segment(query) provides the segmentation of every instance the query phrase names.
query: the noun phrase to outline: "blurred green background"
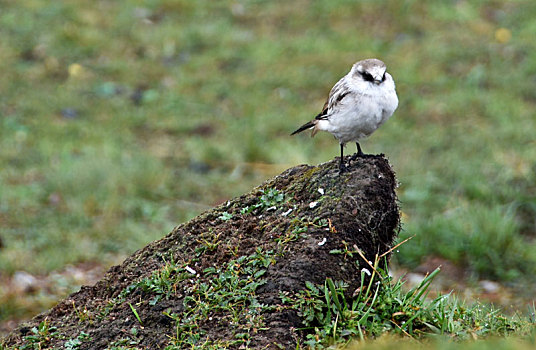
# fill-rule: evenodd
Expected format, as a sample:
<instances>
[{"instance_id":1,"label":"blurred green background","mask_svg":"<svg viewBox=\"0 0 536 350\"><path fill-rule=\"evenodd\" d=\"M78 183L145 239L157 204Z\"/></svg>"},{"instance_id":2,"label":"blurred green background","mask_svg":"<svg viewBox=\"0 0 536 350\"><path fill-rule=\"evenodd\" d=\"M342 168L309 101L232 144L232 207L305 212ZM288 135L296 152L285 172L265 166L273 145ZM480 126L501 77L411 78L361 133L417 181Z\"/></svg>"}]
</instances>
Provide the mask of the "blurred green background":
<instances>
[{"instance_id":1,"label":"blurred green background","mask_svg":"<svg viewBox=\"0 0 536 350\"><path fill-rule=\"evenodd\" d=\"M206 209L245 192L290 166L322 163L338 155L338 143L329 135L289 137L289 132L318 114L331 87L358 60L375 56L385 61L396 82L400 103L394 117L362 145L365 152L386 154L398 175L403 224L401 239L414 236L394 257L400 271L420 271L435 261L451 267L454 279L468 286L490 280L508 290L513 299L532 300L536 256L536 1L331 1L327 0L269 1L150 0L144 1L0 1L0 306L0 322L23 319L39 312L79 285L61 274L69 266L95 266L103 270ZM54 282L34 285L26 281L54 275ZM23 297L13 285L14 276L22 277Z\"/></svg>"}]
</instances>

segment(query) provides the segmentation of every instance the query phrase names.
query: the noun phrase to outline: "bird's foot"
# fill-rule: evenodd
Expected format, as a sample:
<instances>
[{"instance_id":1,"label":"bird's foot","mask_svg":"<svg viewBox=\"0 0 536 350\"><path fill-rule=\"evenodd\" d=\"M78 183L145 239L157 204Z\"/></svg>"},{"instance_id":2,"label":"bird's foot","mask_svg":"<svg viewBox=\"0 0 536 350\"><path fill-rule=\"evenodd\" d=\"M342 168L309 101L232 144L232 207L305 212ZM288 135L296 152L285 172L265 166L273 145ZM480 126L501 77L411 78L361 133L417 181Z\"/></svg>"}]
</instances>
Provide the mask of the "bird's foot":
<instances>
[{"instance_id":1,"label":"bird's foot","mask_svg":"<svg viewBox=\"0 0 536 350\"><path fill-rule=\"evenodd\" d=\"M355 161L359 158L370 158L379 157L377 156L383 157L384 155L383 153L378 155L365 153L363 152L359 149L357 152L352 155L350 159L353 161Z\"/></svg>"},{"instance_id":2,"label":"bird's foot","mask_svg":"<svg viewBox=\"0 0 536 350\"><path fill-rule=\"evenodd\" d=\"M356 146L357 152L352 155L351 160L354 161L358 159L356 158L365 158L369 156L371 156L370 155L363 153L361 148L359 142L356 142Z\"/></svg>"},{"instance_id":3,"label":"bird's foot","mask_svg":"<svg viewBox=\"0 0 536 350\"><path fill-rule=\"evenodd\" d=\"M339 175L344 174L342 173L348 172L348 169L344 163L344 161L342 157L341 160L339 164Z\"/></svg>"},{"instance_id":4,"label":"bird's foot","mask_svg":"<svg viewBox=\"0 0 536 350\"><path fill-rule=\"evenodd\" d=\"M362 152L357 152L353 154L350 159L353 161L355 161L359 158L367 158L372 156L374 156L370 154L366 154Z\"/></svg>"}]
</instances>

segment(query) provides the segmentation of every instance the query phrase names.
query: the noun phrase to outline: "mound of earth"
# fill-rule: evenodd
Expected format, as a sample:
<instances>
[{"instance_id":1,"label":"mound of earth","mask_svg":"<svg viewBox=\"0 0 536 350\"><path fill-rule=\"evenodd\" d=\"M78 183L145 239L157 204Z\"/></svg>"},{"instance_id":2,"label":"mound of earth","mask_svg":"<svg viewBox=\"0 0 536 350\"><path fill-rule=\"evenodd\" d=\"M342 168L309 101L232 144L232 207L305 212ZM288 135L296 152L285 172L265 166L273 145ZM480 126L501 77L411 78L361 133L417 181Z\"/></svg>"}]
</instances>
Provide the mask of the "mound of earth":
<instances>
[{"instance_id":1,"label":"mound of earth","mask_svg":"<svg viewBox=\"0 0 536 350\"><path fill-rule=\"evenodd\" d=\"M96 285L83 287L51 309L18 328L3 340L6 348L30 348L109 349L254 348L294 348L297 342L302 342L308 331L304 326L305 315L300 311L297 296L312 285L323 285L328 277L337 285L344 285L348 299L361 284L361 270L379 254L389 251L398 232L399 214L395 192L396 178L387 161L382 155L356 159L347 156L348 171L339 176L338 159L316 166L301 165L287 170L248 193L206 212L174 229L170 234L136 252L121 265L112 267Z\"/></svg>"}]
</instances>

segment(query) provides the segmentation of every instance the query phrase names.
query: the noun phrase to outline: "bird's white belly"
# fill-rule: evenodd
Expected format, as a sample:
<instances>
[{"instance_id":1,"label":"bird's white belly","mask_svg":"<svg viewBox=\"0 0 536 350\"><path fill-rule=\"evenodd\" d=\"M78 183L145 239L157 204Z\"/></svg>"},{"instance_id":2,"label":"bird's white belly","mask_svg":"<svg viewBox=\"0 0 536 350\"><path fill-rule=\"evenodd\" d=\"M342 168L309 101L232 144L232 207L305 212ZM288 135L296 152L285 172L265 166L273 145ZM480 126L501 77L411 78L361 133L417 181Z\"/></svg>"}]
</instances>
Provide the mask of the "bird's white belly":
<instances>
[{"instance_id":1,"label":"bird's white belly","mask_svg":"<svg viewBox=\"0 0 536 350\"><path fill-rule=\"evenodd\" d=\"M340 142L344 143L361 139L367 137L378 128L381 122L381 111L372 111L368 113L362 113L363 111L357 111L353 110L343 114L339 114L330 120L330 126L328 131L332 133Z\"/></svg>"},{"instance_id":2,"label":"bird's white belly","mask_svg":"<svg viewBox=\"0 0 536 350\"><path fill-rule=\"evenodd\" d=\"M383 124L392 114L394 110L388 110L380 104L365 100L361 104L353 106L349 108L342 108L338 111L336 111L326 120L319 121L318 129L330 132L343 144L348 142L357 141L367 137Z\"/></svg>"}]
</instances>

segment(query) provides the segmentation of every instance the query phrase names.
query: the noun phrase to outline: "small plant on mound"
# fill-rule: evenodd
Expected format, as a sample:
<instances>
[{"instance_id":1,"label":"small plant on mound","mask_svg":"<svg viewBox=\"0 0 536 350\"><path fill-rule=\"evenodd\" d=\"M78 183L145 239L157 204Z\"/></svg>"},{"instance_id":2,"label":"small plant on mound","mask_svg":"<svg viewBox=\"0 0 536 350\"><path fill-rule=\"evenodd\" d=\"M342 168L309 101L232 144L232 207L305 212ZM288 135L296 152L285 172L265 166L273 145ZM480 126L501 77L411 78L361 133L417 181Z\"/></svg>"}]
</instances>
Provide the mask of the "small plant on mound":
<instances>
[{"instance_id":1,"label":"small plant on mound","mask_svg":"<svg viewBox=\"0 0 536 350\"><path fill-rule=\"evenodd\" d=\"M56 327L51 326L47 319L44 319L37 327L33 327L31 330L32 334L24 337L26 344L21 347L21 349L42 349L47 348L50 341L54 338L59 337Z\"/></svg>"},{"instance_id":2,"label":"small plant on mound","mask_svg":"<svg viewBox=\"0 0 536 350\"><path fill-rule=\"evenodd\" d=\"M511 318L502 315L491 307L478 304L468 307L449 295L441 295L431 300L427 299L431 282L439 272L439 268L430 274L417 286L407 291L401 290L404 282L398 279L395 283L385 270L378 267L377 262L371 272L367 269L362 269L361 280L365 282L367 275L371 274L368 284L362 283L360 288L355 291L353 301L349 302L345 297L347 286L327 278L323 286L306 282L306 288L294 294L282 293L281 297L283 304L297 311L302 318L305 326L303 330L309 333L305 345L314 349L322 349L334 344L345 345L355 338L360 340L373 339L384 334L395 334L407 337L418 338L433 334L442 334L458 339L480 338L490 335L503 336L513 332L522 332L530 327L530 320Z\"/></svg>"},{"instance_id":3,"label":"small plant on mound","mask_svg":"<svg viewBox=\"0 0 536 350\"><path fill-rule=\"evenodd\" d=\"M260 190L261 195L259 198L257 203L251 206L248 206L241 209L241 213L244 214L250 213L256 210L261 211L271 208L275 209L278 205L284 202L285 198L283 193L274 188Z\"/></svg>"},{"instance_id":4,"label":"small plant on mound","mask_svg":"<svg viewBox=\"0 0 536 350\"><path fill-rule=\"evenodd\" d=\"M154 305L164 297L168 297L175 292L177 287L180 282L187 279L196 274L187 264L178 264L172 257L161 269L154 271L150 277L144 279L137 283L126 288L121 295L123 297L127 294L131 293L134 289L139 288L146 293L154 294L156 296L150 301L149 305Z\"/></svg>"}]
</instances>

